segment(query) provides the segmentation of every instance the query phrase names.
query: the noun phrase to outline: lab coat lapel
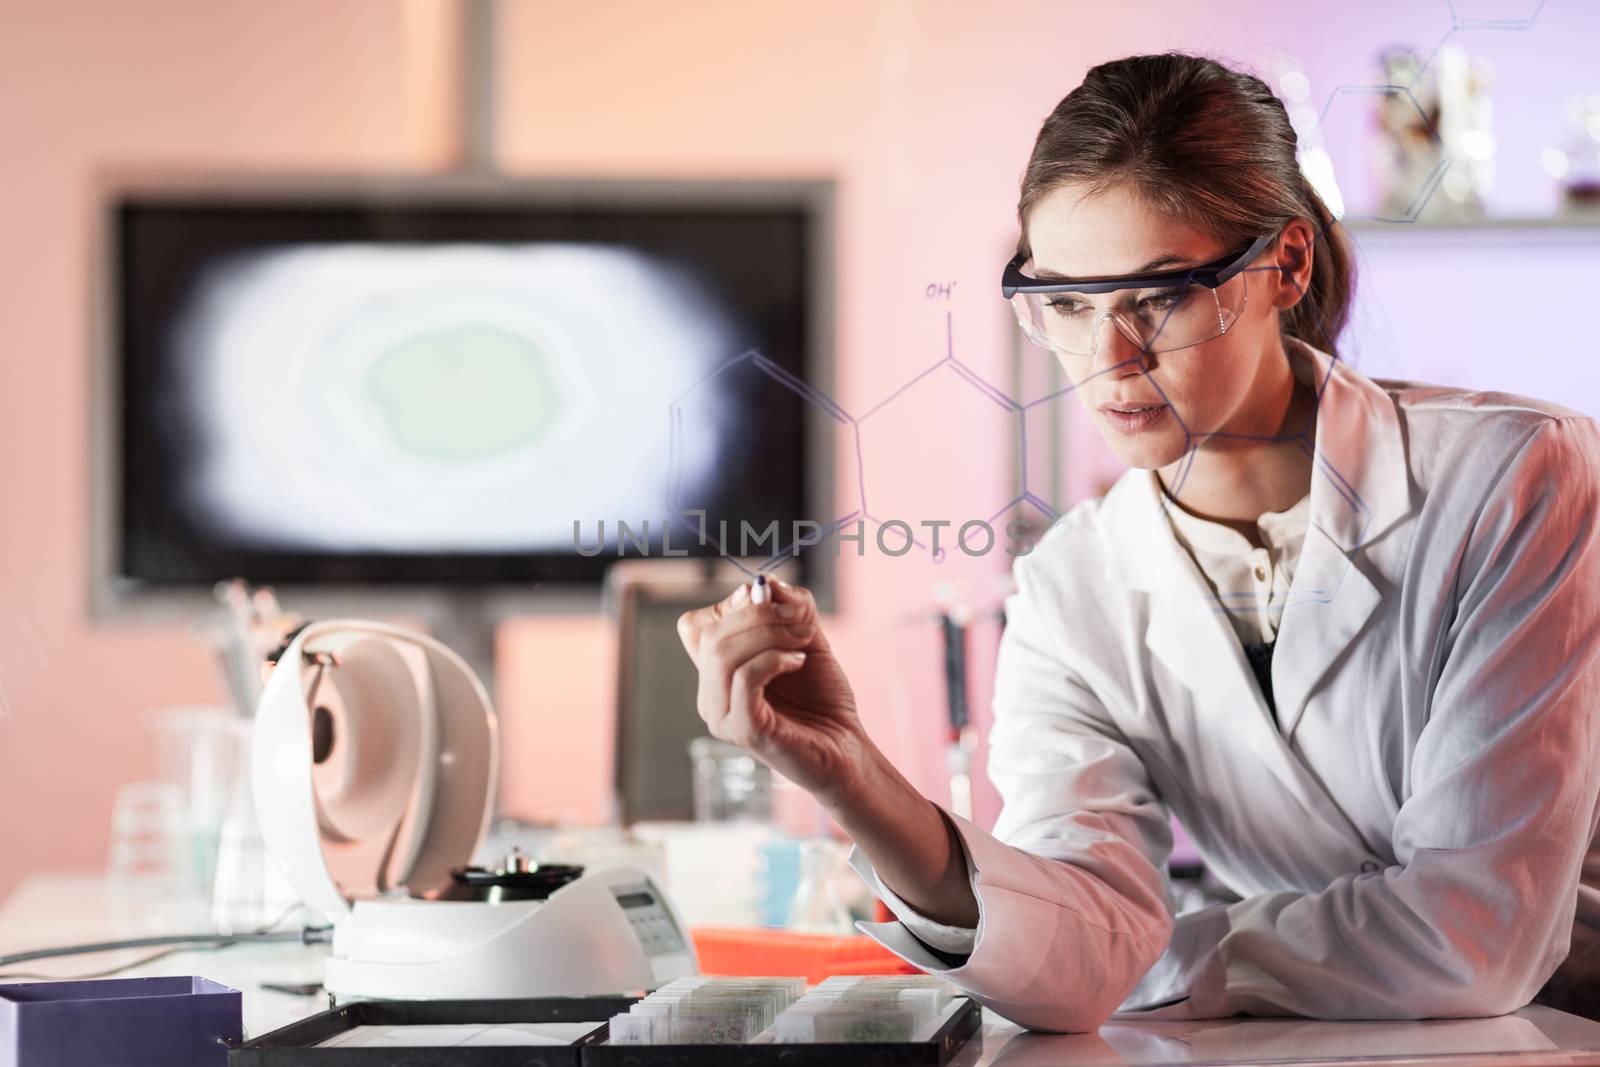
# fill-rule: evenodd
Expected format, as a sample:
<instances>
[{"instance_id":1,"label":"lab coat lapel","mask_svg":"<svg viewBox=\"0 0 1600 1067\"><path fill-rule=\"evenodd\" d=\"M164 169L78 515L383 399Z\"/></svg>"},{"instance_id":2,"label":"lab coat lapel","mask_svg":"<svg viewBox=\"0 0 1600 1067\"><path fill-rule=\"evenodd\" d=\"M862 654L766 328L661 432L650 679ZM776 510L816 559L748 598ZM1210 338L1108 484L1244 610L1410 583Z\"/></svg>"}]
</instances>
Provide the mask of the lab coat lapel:
<instances>
[{"instance_id":1,"label":"lab coat lapel","mask_svg":"<svg viewBox=\"0 0 1600 1067\"><path fill-rule=\"evenodd\" d=\"M1381 603L1382 594L1358 561L1359 551L1411 513L1410 481L1397 414L1393 400L1381 387L1335 358L1303 345L1299 347L1315 364L1319 389L1309 525L1278 633L1273 662L1273 687L1286 739L1294 733L1312 693Z\"/></svg>"},{"instance_id":2,"label":"lab coat lapel","mask_svg":"<svg viewBox=\"0 0 1600 1067\"><path fill-rule=\"evenodd\" d=\"M1287 748L1227 618L1199 570L1170 531L1158 479L1153 471L1141 471L1126 487L1117 518L1125 552L1138 555L1138 584L1152 596L1144 638L1146 649L1194 695L1194 704L1207 732L1248 749L1307 806L1317 810L1331 803L1312 783ZM1120 572L1129 575L1134 559L1127 559Z\"/></svg>"}]
</instances>

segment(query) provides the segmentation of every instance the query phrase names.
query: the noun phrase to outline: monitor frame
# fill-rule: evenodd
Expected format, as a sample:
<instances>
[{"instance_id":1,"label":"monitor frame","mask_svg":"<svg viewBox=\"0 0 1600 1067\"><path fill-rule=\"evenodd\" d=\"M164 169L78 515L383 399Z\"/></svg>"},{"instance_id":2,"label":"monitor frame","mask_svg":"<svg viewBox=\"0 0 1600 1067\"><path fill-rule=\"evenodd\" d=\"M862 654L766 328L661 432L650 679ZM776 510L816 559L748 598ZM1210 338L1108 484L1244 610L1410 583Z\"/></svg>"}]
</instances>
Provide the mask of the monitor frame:
<instances>
[{"instance_id":1,"label":"monitor frame","mask_svg":"<svg viewBox=\"0 0 1600 1067\"><path fill-rule=\"evenodd\" d=\"M215 612L214 592L199 586L179 588L140 581L119 573L122 521L119 304L122 265L118 260L118 212L125 199L169 197L196 203L323 201L342 198L409 206L420 201L461 206L575 205L629 207L739 205L800 208L807 217L806 381L831 397L834 383L836 182L830 177L760 178L630 178L569 176L328 174L118 168L97 172L93 189L92 326L89 384L89 613L91 621L190 622ZM274 586L289 608L312 618L358 615L419 616L436 620L554 614L600 614L604 608L604 581L529 586L511 582L282 583ZM825 522L852 509L835 501L835 420L813 403L806 409L804 516ZM826 541L805 553L809 585L824 613L835 610L835 561ZM703 560L709 572L719 562L714 556Z\"/></svg>"}]
</instances>

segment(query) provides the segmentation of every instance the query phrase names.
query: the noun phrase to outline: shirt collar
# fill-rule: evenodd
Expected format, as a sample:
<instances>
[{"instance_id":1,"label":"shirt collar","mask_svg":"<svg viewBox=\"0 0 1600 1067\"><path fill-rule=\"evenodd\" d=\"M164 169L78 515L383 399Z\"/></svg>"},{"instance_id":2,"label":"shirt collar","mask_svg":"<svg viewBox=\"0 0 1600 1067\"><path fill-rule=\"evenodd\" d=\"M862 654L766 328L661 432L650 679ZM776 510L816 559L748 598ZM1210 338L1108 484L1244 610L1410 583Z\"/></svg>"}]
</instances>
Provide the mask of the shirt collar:
<instances>
[{"instance_id":1,"label":"shirt collar","mask_svg":"<svg viewBox=\"0 0 1600 1067\"><path fill-rule=\"evenodd\" d=\"M1195 515L1163 493L1166 511L1179 537L1192 549L1213 554L1244 556L1255 550L1243 533L1229 525ZM1284 511L1262 513L1256 524L1269 550L1280 549L1304 533L1309 518L1310 492Z\"/></svg>"}]
</instances>

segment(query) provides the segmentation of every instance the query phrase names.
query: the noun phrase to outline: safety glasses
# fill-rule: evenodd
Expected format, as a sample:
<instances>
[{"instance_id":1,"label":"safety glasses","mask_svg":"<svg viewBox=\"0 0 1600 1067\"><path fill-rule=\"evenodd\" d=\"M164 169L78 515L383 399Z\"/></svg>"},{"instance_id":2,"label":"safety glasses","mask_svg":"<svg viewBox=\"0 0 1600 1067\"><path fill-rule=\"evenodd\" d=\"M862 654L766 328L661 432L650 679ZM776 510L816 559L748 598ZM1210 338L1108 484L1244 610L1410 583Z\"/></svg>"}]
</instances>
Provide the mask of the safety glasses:
<instances>
[{"instance_id":1,"label":"safety glasses","mask_svg":"<svg viewBox=\"0 0 1600 1067\"><path fill-rule=\"evenodd\" d=\"M1096 351L1101 323L1109 318L1127 338L1145 352L1163 352L1190 347L1226 333L1242 312L1249 294L1242 273L1278 236L1273 232L1210 263L1145 275L1078 279L1033 277L1023 271L1030 257L1022 252L1005 266L1001 293L1010 301L1024 333L1037 345L1065 355L1090 356ZM1085 297L1109 293L1124 294L1110 308L1101 308Z\"/></svg>"}]
</instances>

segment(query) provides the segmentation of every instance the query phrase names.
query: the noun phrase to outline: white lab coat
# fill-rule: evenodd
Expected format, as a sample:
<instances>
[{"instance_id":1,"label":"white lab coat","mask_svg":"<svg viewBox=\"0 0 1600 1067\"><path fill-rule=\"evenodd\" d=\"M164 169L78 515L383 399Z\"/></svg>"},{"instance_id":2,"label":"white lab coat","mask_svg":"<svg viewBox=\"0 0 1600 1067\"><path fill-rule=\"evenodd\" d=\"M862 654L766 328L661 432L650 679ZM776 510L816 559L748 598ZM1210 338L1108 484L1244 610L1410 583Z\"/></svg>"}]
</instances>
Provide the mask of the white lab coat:
<instances>
[{"instance_id":1,"label":"white lab coat","mask_svg":"<svg viewBox=\"0 0 1600 1067\"><path fill-rule=\"evenodd\" d=\"M1600 929L1600 434L1593 419L1550 402L1368 377L1303 345L1324 386L1318 411L1310 522L1271 664L1275 722L1226 617L1164 519L1154 472L1131 468L1104 498L1074 507L1015 566L996 678L988 770L1005 803L993 834L954 816L982 915L971 956L951 967L899 922L860 926L907 961L946 978L1000 1015L1037 1030L1090 1031L1115 1010L1157 1019L1255 1014L1367 1019L1497 1015L1526 1005L1567 956L1575 924ZM1168 810L1178 815L1208 867L1244 900L1173 917L1161 869L1171 849ZM910 911L882 887L859 850L851 862L900 914Z\"/></svg>"}]
</instances>

